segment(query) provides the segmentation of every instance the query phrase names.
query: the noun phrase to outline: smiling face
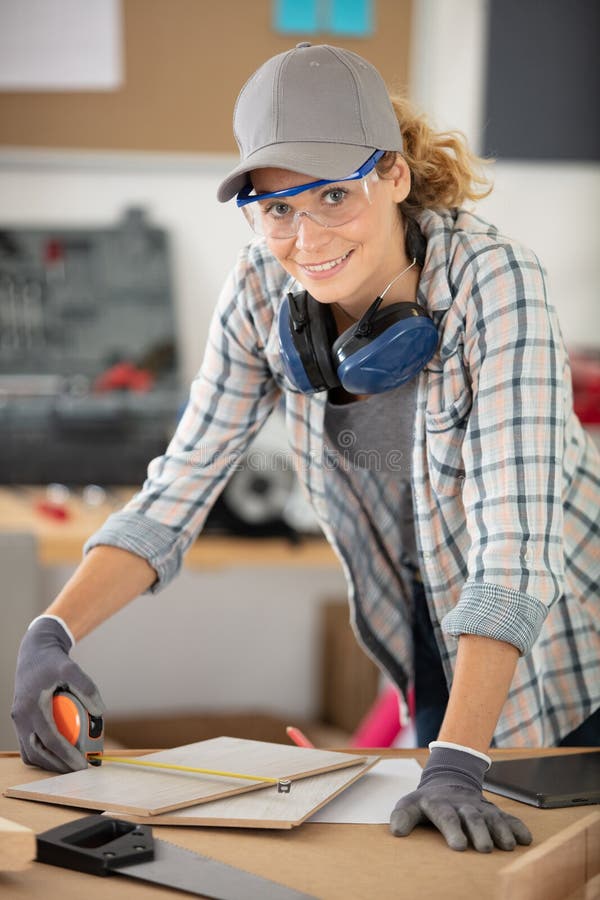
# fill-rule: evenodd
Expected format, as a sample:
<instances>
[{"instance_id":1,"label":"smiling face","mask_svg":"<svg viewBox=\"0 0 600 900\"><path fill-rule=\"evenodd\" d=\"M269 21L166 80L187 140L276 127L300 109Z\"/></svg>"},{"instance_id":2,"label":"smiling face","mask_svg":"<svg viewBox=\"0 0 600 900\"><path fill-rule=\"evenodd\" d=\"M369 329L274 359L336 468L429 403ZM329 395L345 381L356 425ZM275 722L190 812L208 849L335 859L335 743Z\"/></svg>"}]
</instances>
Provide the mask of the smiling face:
<instances>
[{"instance_id":1,"label":"smiling face","mask_svg":"<svg viewBox=\"0 0 600 900\"><path fill-rule=\"evenodd\" d=\"M403 226L396 206L408 195L410 188L410 173L405 162L399 157L398 162L385 177L374 177L369 185L370 202L353 221L334 227L323 227L308 216L301 216L298 234L289 238L266 238L268 247L285 270L300 282L315 299L323 303L337 303L353 316L359 317L394 277L408 265L403 238ZM301 174L269 167L252 172L252 182L256 193L268 193L298 186L312 180ZM414 299L406 296L406 287L400 279L398 290L403 291L402 299Z\"/></svg>"}]
</instances>

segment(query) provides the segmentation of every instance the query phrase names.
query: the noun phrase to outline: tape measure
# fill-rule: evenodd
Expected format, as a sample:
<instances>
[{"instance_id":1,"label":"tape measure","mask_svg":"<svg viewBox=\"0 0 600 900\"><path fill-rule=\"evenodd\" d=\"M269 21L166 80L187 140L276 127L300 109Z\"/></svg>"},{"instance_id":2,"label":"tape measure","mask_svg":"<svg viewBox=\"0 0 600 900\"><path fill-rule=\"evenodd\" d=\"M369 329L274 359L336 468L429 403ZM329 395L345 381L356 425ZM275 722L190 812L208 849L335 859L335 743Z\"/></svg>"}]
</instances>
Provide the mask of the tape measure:
<instances>
[{"instance_id":1,"label":"tape measure","mask_svg":"<svg viewBox=\"0 0 600 900\"><path fill-rule=\"evenodd\" d=\"M93 755L102 754L104 745L103 717L92 716L77 697L67 690L60 689L55 692L52 702L53 714L57 729L66 740L80 751L91 764L100 765L102 760L91 758Z\"/></svg>"},{"instance_id":2,"label":"tape measure","mask_svg":"<svg viewBox=\"0 0 600 900\"><path fill-rule=\"evenodd\" d=\"M57 729L61 735L84 755L90 765L101 766L104 761L124 765L130 765L165 770L176 770L200 774L206 774L230 778L238 778L244 780L277 784L279 793L291 793L291 780L287 778L277 778L273 777L162 763L145 760L129 759L117 756L103 756L103 718L92 716L77 697L67 690L59 688L53 695L53 714Z\"/></svg>"}]
</instances>

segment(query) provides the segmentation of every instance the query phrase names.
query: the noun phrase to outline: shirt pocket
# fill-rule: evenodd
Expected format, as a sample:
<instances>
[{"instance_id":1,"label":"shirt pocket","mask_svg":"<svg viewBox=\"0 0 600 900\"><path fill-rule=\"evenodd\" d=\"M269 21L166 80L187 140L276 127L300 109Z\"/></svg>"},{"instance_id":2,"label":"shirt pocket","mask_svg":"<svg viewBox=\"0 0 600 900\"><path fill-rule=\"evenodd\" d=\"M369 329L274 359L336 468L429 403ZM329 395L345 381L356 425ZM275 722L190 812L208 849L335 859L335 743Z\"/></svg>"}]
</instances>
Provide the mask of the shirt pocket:
<instances>
[{"instance_id":1,"label":"shirt pocket","mask_svg":"<svg viewBox=\"0 0 600 900\"><path fill-rule=\"evenodd\" d=\"M433 359L428 370L427 402L425 412L426 448L430 481L435 492L441 495L453 496L461 492L465 471L463 452L463 445L469 413L472 406L472 394L470 381L459 350L442 362L438 356Z\"/></svg>"}]
</instances>

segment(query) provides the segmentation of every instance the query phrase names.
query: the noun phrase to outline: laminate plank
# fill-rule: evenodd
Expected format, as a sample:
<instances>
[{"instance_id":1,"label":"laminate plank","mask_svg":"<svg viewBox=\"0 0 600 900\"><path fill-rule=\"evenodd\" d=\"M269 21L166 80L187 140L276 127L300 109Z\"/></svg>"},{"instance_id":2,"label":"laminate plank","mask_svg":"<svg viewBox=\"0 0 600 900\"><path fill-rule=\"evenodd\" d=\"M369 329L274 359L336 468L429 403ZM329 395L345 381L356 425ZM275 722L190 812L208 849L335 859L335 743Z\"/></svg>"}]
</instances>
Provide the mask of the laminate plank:
<instances>
[{"instance_id":1,"label":"laminate plank","mask_svg":"<svg viewBox=\"0 0 600 900\"><path fill-rule=\"evenodd\" d=\"M380 759L376 756L366 757L365 762L350 769L342 769L300 779L294 782L289 794L279 793L275 785L262 790L204 803L156 816L146 817L127 814L118 814L124 820L152 825L208 826L281 829L290 829L301 824L323 806L367 773ZM110 810L105 814L116 817L117 812Z\"/></svg>"},{"instance_id":2,"label":"laminate plank","mask_svg":"<svg viewBox=\"0 0 600 900\"><path fill-rule=\"evenodd\" d=\"M129 813L146 817L266 787L268 783L260 780L248 782L230 778L139 768L132 765L108 764L15 786L5 790L5 796L104 811L108 809L118 813ZM222 770L271 778L294 780L361 764L365 759L350 754L226 737L221 737L147 755L143 759L155 762Z\"/></svg>"}]
</instances>

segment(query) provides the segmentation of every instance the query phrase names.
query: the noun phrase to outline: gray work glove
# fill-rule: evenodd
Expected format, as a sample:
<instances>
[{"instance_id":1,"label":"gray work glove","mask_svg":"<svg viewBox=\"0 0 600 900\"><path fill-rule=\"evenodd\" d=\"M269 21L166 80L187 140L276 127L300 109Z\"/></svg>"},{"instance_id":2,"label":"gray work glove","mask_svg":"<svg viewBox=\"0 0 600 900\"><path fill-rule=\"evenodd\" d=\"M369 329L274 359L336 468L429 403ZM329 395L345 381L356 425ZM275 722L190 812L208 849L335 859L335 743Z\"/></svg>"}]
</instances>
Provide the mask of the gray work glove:
<instances>
[{"instance_id":1,"label":"gray work glove","mask_svg":"<svg viewBox=\"0 0 600 900\"><path fill-rule=\"evenodd\" d=\"M19 649L15 678L15 693L11 714L17 734L22 759L25 763L54 771L63 772L87 768L87 759L57 731L52 712L52 699L57 688L65 689L77 696L92 716L101 716L105 707L98 691L91 679L68 657L72 642L61 623L49 617L36 620L26 632Z\"/></svg>"},{"instance_id":2,"label":"gray work glove","mask_svg":"<svg viewBox=\"0 0 600 900\"><path fill-rule=\"evenodd\" d=\"M504 812L494 804L484 799L482 793L483 776L488 767L486 761L470 753L451 748L433 747L416 790L400 799L391 814L390 827L395 836L406 836L419 824L430 822L439 829L451 849L461 851L467 849L469 838L477 852L491 852L495 845L503 850L513 850L517 843L527 845L531 843L532 837L527 827L517 818Z\"/></svg>"}]
</instances>

